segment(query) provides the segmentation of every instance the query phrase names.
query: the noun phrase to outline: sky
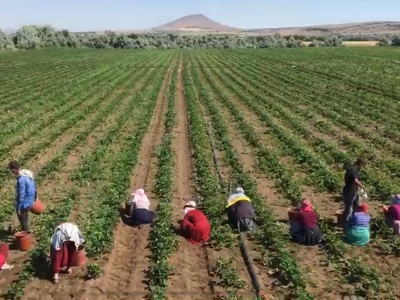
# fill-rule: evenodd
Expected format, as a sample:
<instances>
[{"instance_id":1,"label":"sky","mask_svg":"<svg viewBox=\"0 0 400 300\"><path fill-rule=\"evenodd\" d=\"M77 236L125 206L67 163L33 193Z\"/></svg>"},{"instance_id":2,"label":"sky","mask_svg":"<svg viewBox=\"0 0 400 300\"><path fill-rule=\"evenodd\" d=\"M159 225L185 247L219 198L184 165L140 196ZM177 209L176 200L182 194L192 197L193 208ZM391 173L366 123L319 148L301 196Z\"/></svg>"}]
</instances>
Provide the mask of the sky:
<instances>
[{"instance_id":1,"label":"sky","mask_svg":"<svg viewBox=\"0 0 400 300\"><path fill-rule=\"evenodd\" d=\"M149 29L190 14L202 14L217 22L234 27L245 29L301 26L369 21L399 21L400 1L394 0L240 0L107 0L0 0L0 29L17 29L24 25L41 25L48 24L58 29L68 29L72 31L131 30Z\"/></svg>"}]
</instances>

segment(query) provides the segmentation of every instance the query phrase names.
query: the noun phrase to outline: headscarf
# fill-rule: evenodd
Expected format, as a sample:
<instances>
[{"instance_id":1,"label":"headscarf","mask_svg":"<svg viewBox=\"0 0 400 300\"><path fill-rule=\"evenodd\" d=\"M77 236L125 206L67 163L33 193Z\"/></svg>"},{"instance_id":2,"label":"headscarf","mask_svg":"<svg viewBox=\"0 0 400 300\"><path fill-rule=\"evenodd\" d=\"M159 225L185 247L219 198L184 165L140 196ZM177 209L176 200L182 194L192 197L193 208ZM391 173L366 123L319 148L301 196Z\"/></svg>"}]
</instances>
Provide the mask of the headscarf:
<instances>
[{"instance_id":1,"label":"headscarf","mask_svg":"<svg viewBox=\"0 0 400 300\"><path fill-rule=\"evenodd\" d=\"M357 210L358 210L364 213L368 213L369 206L365 203L360 204L358 207L357 205Z\"/></svg>"},{"instance_id":2,"label":"headscarf","mask_svg":"<svg viewBox=\"0 0 400 300\"><path fill-rule=\"evenodd\" d=\"M394 195L392 198L392 205L399 204L400 204L400 194L396 194L398 195Z\"/></svg>"},{"instance_id":3,"label":"headscarf","mask_svg":"<svg viewBox=\"0 0 400 300\"><path fill-rule=\"evenodd\" d=\"M84 241L84 239L81 234L78 228L75 224L69 223L62 223L57 226L53 235L51 239L51 243L54 248L56 251L60 250L64 242L69 241L70 241L74 242L76 247L80 246Z\"/></svg>"},{"instance_id":4,"label":"headscarf","mask_svg":"<svg viewBox=\"0 0 400 300\"><path fill-rule=\"evenodd\" d=\"M188 201L184 207L183 206L184 211L184 215L186 215L188 212L193 210L196 209L196 205L195 201L189 201L189 203Z\"/></svg>"},{"instance_id":5,"label":"headscarf","mask_svg":"<svg viewBox=\"0 0 400 300\"><path fill-rule=\"evenodd\" d=\"M20 172L20 176L25 176L30 178L33 179L33 172L29 170L25 169L22 169Z\"/></svg>"},{"instance_id":6,"label":"headscarf","mask_svg":"<svg viewBox=\"0 0 400 300\"><path fill-rule=\"evenodd\" d=\"M130 194L133 196L132 201L132 203L134 203L137 209L146 209L148 210L150 206L150 202L146 194L145 193L144 189L140 188L141 189L137 189L134 193Z\"/></svg>"},{"instance_id":7,"label":"headscarf","mask_svg":"<svg viewBox=\"0 0 400 300\"><path fill-rule=\"evenodd\" d=\"M308 198L304 198L301 203L300 206L301 211L312 211L313 209L312 210L312 205Z\"/></svg>"},{"instance_id":8,"label":"headscarf","mask_svg":"<svg viewBox=\"0 0 400 300\"><path fill-rule=\"evenodd\" d=\"M234 193L228 197L227 202L227 207L228 207L234 204L239 201L243 200L246 201L251 202L250 198L245 195L244 193L244 189L241 187L237 187Z\"/></svg>"}]
</instances>

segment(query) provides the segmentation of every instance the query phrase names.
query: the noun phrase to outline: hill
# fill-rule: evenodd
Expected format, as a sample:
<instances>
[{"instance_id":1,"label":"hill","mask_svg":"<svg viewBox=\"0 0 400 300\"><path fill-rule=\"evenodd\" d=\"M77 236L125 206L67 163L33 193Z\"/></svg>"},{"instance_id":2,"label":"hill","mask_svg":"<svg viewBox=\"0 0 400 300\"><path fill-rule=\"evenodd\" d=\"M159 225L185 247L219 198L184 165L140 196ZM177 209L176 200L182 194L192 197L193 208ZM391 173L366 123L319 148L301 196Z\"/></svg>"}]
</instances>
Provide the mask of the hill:
<instances>
[{"instance_id":1,"label":"hill","mask_svg":"<svg viewBox=\"0 0 400 300\"><path fill-rule=\"evenodd\" d=\"M192 31L194 32L199 31L210 31L217 32L224 31L222 32L240 31L240 29L231 27L214 21L210 19L202 14L193 14L195 15L190 15L183 17L171 22L161 25L152 29L154 31Z\"/></svg>"},{"instance_id":2,"label":"hill","mask_svg":"<svg viewBox=\"0 0 400 300\"><path fill-rule=\"evenodd\" d=\"M351 23L339 24L321 25L302 27L263 28L257 29L240 29L221 24L208 18L202 14L196 14L183 17L171 22L156 27L150 30L152 31L171 32L183 32L181 31L196 33L200 32L209 33L233 33L249 35L271 35L278 34L286 36L291 35L321 36L334 34L343 35L367 35L393 33L400 33L400 22L386 21Z\"/></svg>"}]
</instances>

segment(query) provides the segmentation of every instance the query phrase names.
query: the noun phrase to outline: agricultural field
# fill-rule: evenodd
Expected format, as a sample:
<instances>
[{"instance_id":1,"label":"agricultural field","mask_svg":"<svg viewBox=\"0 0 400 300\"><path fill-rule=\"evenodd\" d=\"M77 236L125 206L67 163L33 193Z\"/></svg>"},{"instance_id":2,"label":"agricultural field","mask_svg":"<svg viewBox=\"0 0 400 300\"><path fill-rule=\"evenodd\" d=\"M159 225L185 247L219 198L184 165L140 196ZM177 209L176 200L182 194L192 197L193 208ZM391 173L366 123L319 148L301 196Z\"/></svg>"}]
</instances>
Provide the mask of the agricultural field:
<instances>
[{"instance_id":1,"label":"agricultural field","mask_svg":"<svg viewBox=\"0 0 400 300\"><path fill-rule=\"evenodd\" d=\"M261 227L256 233L248 235L245 242L266 299L356 299L400 299L399 280L399 241L384 224L379 204L388 204L392 193L400 193L400 84L400 52L395 48L359 48L246 50L156 50L152 51L100 50L33 51L0 55L0 159L3 166L0 172L2 203L0 209L1 241L12 241L12 235L18 229L14 208L15 180L6 169L7 161L15 159L34 172L41 198L47 206L45 213L31 218L34 241L32 250L25 252L10 251L9 263L16 265L13 270L0 274L0 297L8 299L253 299L254 288L241 253L237 236L225 223L224 209L228 183L232 186L242 186L253 202ZM335 223L335 211L340 208L344 165L361 156L369 163L360 175L368 190L370 210L372 216L371 241L367 247L352 247L342 242L342 231ZM72 275L63 277L56 286L47 280L49 242L55 227L65 220L77 223L87 241L87 267L74 269ZM298 204L302 197L309 197L318 212L326 243L320 247L304 247L290 242L288 236L287 207ZM173 228L183 216L182 206L191 199L196 199L213 224L212 243L203 247L190 245L175 234ZM153 226L134 228L127 226L119 216L124 204L134 189L145 188L157 217ZM85 281L88 274L99 278Z\"/></svg>"}]
</instances>

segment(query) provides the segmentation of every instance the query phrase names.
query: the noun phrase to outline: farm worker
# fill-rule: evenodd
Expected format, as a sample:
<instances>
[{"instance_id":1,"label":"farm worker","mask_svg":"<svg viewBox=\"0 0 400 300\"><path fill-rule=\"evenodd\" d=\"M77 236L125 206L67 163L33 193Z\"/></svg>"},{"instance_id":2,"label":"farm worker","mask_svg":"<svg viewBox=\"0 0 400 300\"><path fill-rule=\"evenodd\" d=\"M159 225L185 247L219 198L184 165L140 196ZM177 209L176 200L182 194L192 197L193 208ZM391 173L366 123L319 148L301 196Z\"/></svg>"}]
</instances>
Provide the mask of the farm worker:
<instances>
[{"instance_id":1,"label":"farm worker","mask_svg":"<svg viewBox=\"0 0 400 300\"><path fill-rule=\"evenodd\" d=\"M298 243L309 246L320 244L323 238L322 232L318 225L318 218L316 213L312 206L311 202L305 197L299 205L299 212L296 217L295 221L291 223L290 231L290 235L293 240Z\"/></svg>"},{"instance_id":2,"label":"farm worker","mask_svg":"<svg viewBox=\"0 0 400 300\"><path fill-rule=\"evenodd\" d=\"M53 279L54 283L58 282L60 270L70 275L72 271L71 269L73 262L74 256L78 247L83 244L84 240L77 226L71 223L62 223L57 226L53 235L51 239L51 243L50 256L53 273L54 274Z\"/></svg>"},{"instance_id":3,"label":"farm worker","mask_svg":"<svg viewBox=\"0 0 400 300\"><path fill-rule=\"evenodd\" d=\"M228 199L226 208L229 222L233 228L237 228L241 231L251 231L256 229L257 225L255 222L255 214L250 198L245 195L242 187L237 187L232 195Z\"/></svg>"},{"instance_id":4,"label":"farm worker","mask_svg":"<svg viewBox=\"0 0 400 300\"><path fill-rule=\"evenodd\" d=\"M400 194L399 194L392 196L392 201L390 206L388 206L382 205L382 209L384 213L385 217L385 223L389 226L393 228L395 234L400 235Z\"/></svg>"},{"instance_id":5,"label":"farm worker","mask_svg":"<svg viewBox=\"0 0 400 300\"><path fill-rule=\"evenodd\" d=\"M7 264L6 262L6 258L4 254L0 253L0 270L2 271L6 270L10 270L15 266Z\"/></svg>"},{"instance_id":6,"label":"farm worker","mask_svg":"<svg viewBox=\"0 0 400 300\"><path fill-rule=\"evenodd\" d=\"M211 226L207 217L203 212L196 207L196 203L194 201L190 201L183 207L184 211L184 217L181 223L179 230L182 234L190 243L194 244L203 243L207 242L210 238L211 234Z\"/></svg>"},{"instance_id":7,"label":"farm worker","mask_svg":"<svg viewBox=\"0 0 400 300\"><path fill-rule=\"evenodd\" d=\"M360 170L364 167L366 163L363 159L359 158L353 165L347 166L345 168L346 172L345 173L344 180L345 184L342 191L342 196L344 204L343 218L344 226L348 221L352 214L352 210L360 204L358 193L357 193L359 188L365 190L365 186L360 182L359 174Z\"/></svg>"},{"instance_id":8,"label":"farm worker","mask_svg":"<svg viewBox=\"0 0 400 300\"><path fill-rule=\"evenodd\" d=\"M132 225L137 226L137 225L148 224L152 223L155 214L153 211L149 210L150 206L150 202L146 194L145 193L144 189L138 189L133 193L131 194L132 198L131 202L131 215Z\"/></svg>"},{"instance_id":9,"label":"farm worker","mask_svg":"<svg viewBox=\"0 0 400 300\"><path fill-rule=\"evenodd\" d=\"M34 181L32 172L28 170L22 169L18 162L14 161L9 163L9 168L13 174L17 176L16 191L16 212L21 226L23 231L29 231L30 228L29 223L29 211L33 204L37 196L36 185Z\"/></svg>"},{"instance_id":10,"label":"farm worker","mask_svg":"<svg viewBox=\"0 0 400 300\"><path fill-rule=\"evenodd\" d=\"M370 236L369 223L371 218L368 212L368 205L364 203L356 206L355 211L349 220L345 227L346 240L349 244L354 245L362 246L367 244L370 240Z\"/></svg>"}]
</instances>

